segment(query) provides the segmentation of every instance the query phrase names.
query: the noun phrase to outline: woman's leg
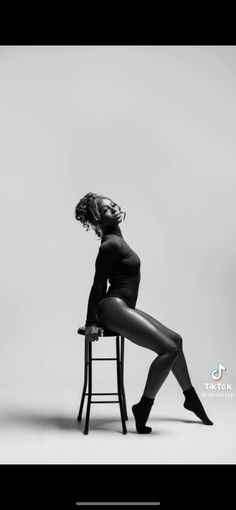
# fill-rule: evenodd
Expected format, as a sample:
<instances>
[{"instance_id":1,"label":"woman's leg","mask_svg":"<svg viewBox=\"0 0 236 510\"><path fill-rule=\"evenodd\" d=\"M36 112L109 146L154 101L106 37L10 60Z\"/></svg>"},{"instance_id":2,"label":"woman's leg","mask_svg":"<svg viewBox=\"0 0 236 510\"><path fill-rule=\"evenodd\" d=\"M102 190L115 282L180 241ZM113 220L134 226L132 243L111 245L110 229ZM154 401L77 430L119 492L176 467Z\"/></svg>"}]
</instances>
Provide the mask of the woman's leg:
<instances>
[{"instance_id":1,"label":"woman's leg","mask_svg":"<svg viewBox=\"0 0 236 510\"><path fill-rule=\"evenodd\" d=\"M151 364L143 394L140 402L132 406L132 411L134 415L137 432L142 434L146 434L152 431L151 427L145 426L147 420L156 395L161 386L168 375L179 351L178 345L173 340L154 325L149 318L142 316L134 309L129 307L121 298L115 297L106 297L99 303L98 314L99 321L102 327L109 329L129 339L136 344L156 352L158 355Z\"/></svg>"},{"instance_id":2,"label":"woman's leg","mask_svg":"<svg viewBox=\"0 0 236 510\"><path fill-rule=\"evenodd\" d=\"M158 391L167 377L174 362L179 352L179 348L176 342L168 336L147 317L142 315L135 309L129 307L121 298L115 297L106 297L99 304L98 315L101 326L116 332L129 339L136 344L156 352L158 355L151 364L144 390L143 396L154 399Z\"/></svg>"},{"instance_id":3,"label":"woman's leg","mask_svg":"<svg viewBox=\"0 0 236 510\"><path fill-rule=\"evenodd\" d=\"M139 314L148 318L155 326L168 335L178 344L179 348L179 353L171 368L171 370L175 376L181 387L183 391L185 398L184 407L189 410L194 412L206 425L212 425L213 423L208 417L194 388L192 385L188 371L187 365L184 354L182 348L183 341L181 336L177 333L168 328L151 316L142 310L136 309Z\"/></svg>"},{"instance_id":4,"label":"woman's leg","mask_svg":"<svg viewBox=\"0 0 236 510\"><path fill-rule=\"evenodd\" d=\"M153 317L143 311L136 308L136 310L141 316L145 316L158 328L164 333L177 343L179 349L179 353L171 367L172 372L176 378L183 391L189 389L192 385L185 357L183 350L183 342L182 338L179 334L172 330L168 328Z\"/></svg>"},{"instance_id":5,"label":"woman's leg","mask_svg":"<svg viewBox=\"0 0 236 510\"><path fill-rule=\"evenodd\" d=\"M142 399L140 403L132 407L133 413L135 408L141 405L141 409L137 409L134 414L139 413L139 428L142 433L150 432L152 428L144 427L146 417L150 409L150 404L154 399L158 391L169 373L171 368L181 387L191 386L184 390L185 400L184 407L194 412L205 424L210 425L214 424L208 418L202 405L191 383L188 372L186 361L182 352L182 338L178 334L167 328L154 318L140 310L131 308L121 299L117 297L109 297L104 299L100 302L98 316L102 326L112 330L129 339L135 343L151 350L157 353L158 357L154 359L150 367ZM174 367L180 354L181 363ZM138 421L136 419L136 427L139 432L137 425Z\"/></svg>"}]
</instances>

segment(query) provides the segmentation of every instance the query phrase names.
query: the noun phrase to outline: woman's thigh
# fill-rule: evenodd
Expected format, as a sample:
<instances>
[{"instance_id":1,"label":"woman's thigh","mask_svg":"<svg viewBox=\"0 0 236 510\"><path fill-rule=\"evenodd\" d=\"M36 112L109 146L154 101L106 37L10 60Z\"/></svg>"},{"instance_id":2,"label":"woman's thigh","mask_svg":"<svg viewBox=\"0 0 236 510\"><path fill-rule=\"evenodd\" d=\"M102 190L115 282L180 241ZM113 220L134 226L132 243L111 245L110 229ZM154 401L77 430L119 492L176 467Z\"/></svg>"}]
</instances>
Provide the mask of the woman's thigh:
<instances>
[{"instance_id":1,"label":"woman's thigh","mask_svg":"<svg viewBox=\"0 0 236 510\"><path fill-rule=\"evenodd\" d=\"M142 316L147 318L148 319L158 328L164 333L175 341L180 339L181 338L179 334L176 332L170 329L166 326L161 323L155 318L151 316L145 312L141 310L136 308L136 311Z\"/></svg>"},{"instance_id":2,"label":"woman's thigh","mask_svg":"<svg viewBox=\"0 0 236 510\"><path fill-rule=\"evenodd\" d=\"M107 297L100 301L98 309L98 316L100 324L103 327L113 331L129 339L136 344L147 348L159 354L165 353L168 351L176 352L177 347L175 342L151 321L149 317L142 315L135 309L131 308L119 297Z\"/></svg>"}]
</instances>

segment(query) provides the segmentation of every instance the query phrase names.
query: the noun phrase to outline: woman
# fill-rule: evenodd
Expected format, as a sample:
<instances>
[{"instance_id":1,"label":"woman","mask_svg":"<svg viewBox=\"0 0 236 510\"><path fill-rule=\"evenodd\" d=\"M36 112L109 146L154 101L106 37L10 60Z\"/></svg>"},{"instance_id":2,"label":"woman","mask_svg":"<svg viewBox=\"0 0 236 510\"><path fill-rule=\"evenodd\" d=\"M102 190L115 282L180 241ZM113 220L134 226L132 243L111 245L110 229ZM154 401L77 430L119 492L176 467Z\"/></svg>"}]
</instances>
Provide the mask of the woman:
<instances>
[{"instance_id":1,"label":"woman","mask_svg":"<svg viewBox=\"0 0 236 510\"><path fill-rule=\"evenodd\" d=\"M88 231L92 227L101 243L95 264L95 275L88 302L85 336L91 341L97 340L102 328L112 330L118 333L136 344L151 350L158 355L151 364L148 374L146 384L140 402L132 406L137 432L141 434L149 433L153 430L145 425L157 393L171 370L179 383L185 396L184 407L193 412L207 425L213 425L213 423L207 416L195 390L191 382L183 350L181 336L168 328L142 310L135 308L137 299L140 280L140 259L124 239L119 225L122 220L121 208L110 199L90 192L80 200L75 209L75 216ZM110 286L107 292L107 281L109 277Z\"/></svg>"}]
</instances>

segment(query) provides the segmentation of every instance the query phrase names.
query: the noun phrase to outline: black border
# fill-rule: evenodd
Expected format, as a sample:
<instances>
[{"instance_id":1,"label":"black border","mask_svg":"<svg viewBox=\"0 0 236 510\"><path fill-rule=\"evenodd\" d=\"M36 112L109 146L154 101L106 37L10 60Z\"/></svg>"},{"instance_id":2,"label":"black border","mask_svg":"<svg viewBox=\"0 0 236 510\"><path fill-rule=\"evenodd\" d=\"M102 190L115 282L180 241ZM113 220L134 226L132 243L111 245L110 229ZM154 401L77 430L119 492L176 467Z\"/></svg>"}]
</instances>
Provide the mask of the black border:
<instances>
[{"instance_id":1,"label":"black border","mask_svg":"<svg viewBox=\"0 0 236 510\"><path fill-rule=\"evenodd\" d=\"M5 498L7 505L1 508L20 508L29 509L44 508L70 510L79 510L75 502L108 501L125 502L123 501L153 502L160 501L160 510L168 508L177 509L207 508L207 506L218 508L231 508L235 494L233 481L235 472L235 465L205 464L181 465L177 464L173 465L166 464L154 465L101 465L68 465L57 464L39 465L20 464L16 465L0 465L1 493L1 499ZM112 507L106 506L107 510Z\"/></svg>"}]
</instances>

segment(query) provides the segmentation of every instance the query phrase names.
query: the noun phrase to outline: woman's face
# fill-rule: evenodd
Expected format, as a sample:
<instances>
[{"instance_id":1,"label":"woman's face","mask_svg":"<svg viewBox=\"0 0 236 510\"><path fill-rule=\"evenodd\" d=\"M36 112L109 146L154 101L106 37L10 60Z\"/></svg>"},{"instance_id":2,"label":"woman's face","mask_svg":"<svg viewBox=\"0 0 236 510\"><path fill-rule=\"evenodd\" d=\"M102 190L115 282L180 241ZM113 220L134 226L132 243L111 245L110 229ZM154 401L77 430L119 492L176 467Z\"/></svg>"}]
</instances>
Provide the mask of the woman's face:
<instances>
[{"instance_id":1,"label":"woman's face","mask_svg":"<svg viewBox=\"0 0 236 510\"><path fill-rule=\"evenodd\" d=\"M111 199L104 197L99 197L97 200L97 204L100 214L101 219L100 220L101 227L102 229L110 226L114 226L119 224L122 220L121 213L120 215L121 207L117 205L119 204L114 203Z\"/></svg>"}]
</instances>

